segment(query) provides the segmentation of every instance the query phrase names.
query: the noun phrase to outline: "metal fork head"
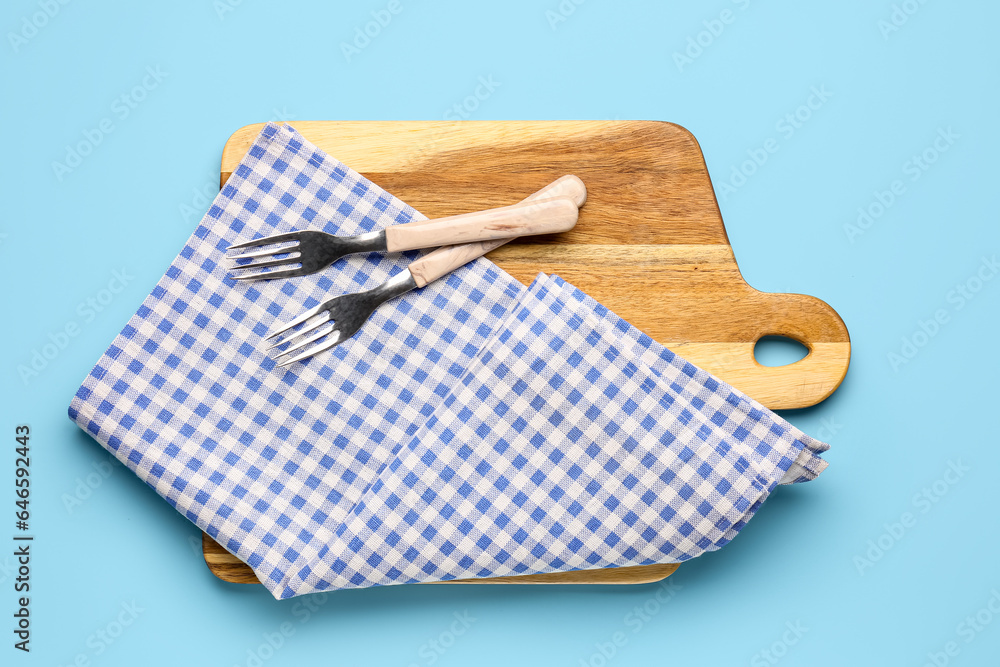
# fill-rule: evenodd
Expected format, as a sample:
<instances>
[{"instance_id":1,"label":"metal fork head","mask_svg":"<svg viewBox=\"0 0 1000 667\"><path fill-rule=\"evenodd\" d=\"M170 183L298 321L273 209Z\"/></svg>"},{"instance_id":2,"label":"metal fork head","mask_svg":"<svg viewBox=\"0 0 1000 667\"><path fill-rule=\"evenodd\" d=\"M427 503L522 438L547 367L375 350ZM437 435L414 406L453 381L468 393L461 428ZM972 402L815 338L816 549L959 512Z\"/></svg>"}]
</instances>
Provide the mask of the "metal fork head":
<instances>
[{"instance_id":1,"label":"metal fork head","mask_svg":"<svg viewBox=\"0 0 1000 667\"><path fill-rule=\"evenodd\" d=\"M384 302L417 287L410 271L403 271L376 288L361 292L341 295L328 300L307 311L281 327L270 332L264 339L273 341L267 350L272 353L280 368L333 348L354 336L375 309Z\"/></svg>"},{"instance_id":2,"label":"metal fork head","mask_svg":"<svg viewBox=\"0 0 1000 667\"><path fill-rule=\"evenodd\" d=\"M354 236L337 236L323 232L305 230L274 235L230 246L228 250L242 250L239 254L226 256L237 263L229 271L234 280L251 280L299 277L322 270L340 258L353 253L385 250L385 234L380 231Z\"/></svg>"}]
</instances>

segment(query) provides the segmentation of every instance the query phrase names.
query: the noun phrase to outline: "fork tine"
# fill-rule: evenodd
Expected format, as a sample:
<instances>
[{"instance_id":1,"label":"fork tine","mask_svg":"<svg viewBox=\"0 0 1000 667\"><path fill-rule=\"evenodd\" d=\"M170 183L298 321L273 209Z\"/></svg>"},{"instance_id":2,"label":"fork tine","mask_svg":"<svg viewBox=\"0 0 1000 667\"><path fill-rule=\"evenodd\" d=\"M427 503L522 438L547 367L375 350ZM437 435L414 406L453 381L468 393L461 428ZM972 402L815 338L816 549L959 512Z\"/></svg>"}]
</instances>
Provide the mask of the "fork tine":
<instances>
[{"instance_id":1,"label":"fork tine","mask_svg":"<svg viewBox=\"0 0 1000 667\"><path fill-rule=\"evenodd\" d=\"M331 330L323 330L318 327L315 327L316 333L298 342L284 350L277 353L273 358L278 359L291 353L301 349L327 335L333 335L337 333L336 325Z\"/></svg>"},{"instance_id":2,"label":"fork tine","mask_svg":"<svg viewBox=\"0 0 1000 667\"><path fill-rule=\"evenodd\" d=\"M227 252L233 250L252 248L293 240L299 241L299 232L289 232L265 237L237 244L232 245L227 248Z\"/></svg>"},{"instance_id":3,"label":"fork tine","mask_svg":"<svg viewBox=\"0 0 1000 667\"><path fill-rule=\"evenodd\" d=\"M306 275L306 272L301 268L286 270L258 271L254 273L250 273L238 275L230 275L233 279L238 281L264 279L272 279L296 277Z\"/></svg>"},{"instance_id":4,"label":"fork tine","mask_svg":"<svg viewBox=\"0 0 1000 667\"><path fill-rule=\"evenodd\" d=\"M330 349L343 342L339 337L339 332L337 332L337 337L316 347L306 351L293 358L281 362L277 364L280 367L284 367L301 360L315 355L319 353Z\"/></svg>"},{"instance_id":5,"label":"fork tine","mask_svg":"<svg viewBox=\"0 0 1000 667\"><path fill-rule=\"evenodd\" d=\"M299 244L294 244L275 249L256 250L235 255L227 255L225 259L235 260L253 259L259 257L275 255L296 252L297 256L301 254L297 249Z\"/></svg>"},{"instance_id":6,"label":"fork tine","mask_svg":"<svg viewBox=\"0 0 1000 667\"><path fill-rule=\"evenodd\" d=\"M301 264L299 257L296 253L296 257L292 257L262 261L258 262L234 266L230 268L230 272L239 270L268 268L276 266Z\"/></svg>"},{"instance_id":7,"label":"fork tine","mask_svg":"<svg viewBox=\"0 0 1000 667\"><path fill-rule=\"evenodd\" d=\"M296 338L307 335L319 329L319 328L332 321L328 314L326 318L307 326L300 330L291 333L286 337L281 340L270 345L265 351L269 352L280 346L287 344ZM285 354L283 352L279 354Z\"/></svg>"},{"instance_id":8,"label":"fork tine","mask_svg":"<svg viewBox=\"0 0 1000 667\"><path fill-rule=\"evenodd\" d=\"M319 313L323 310L326 304L322 303L308 310L284 325L281 329L274 330L264 337L264 340L268 340L286 332L292 328L305 322ZM330 321L329 313L327 313L327 319L323 321Z\"/></svg>"}]
</instances>

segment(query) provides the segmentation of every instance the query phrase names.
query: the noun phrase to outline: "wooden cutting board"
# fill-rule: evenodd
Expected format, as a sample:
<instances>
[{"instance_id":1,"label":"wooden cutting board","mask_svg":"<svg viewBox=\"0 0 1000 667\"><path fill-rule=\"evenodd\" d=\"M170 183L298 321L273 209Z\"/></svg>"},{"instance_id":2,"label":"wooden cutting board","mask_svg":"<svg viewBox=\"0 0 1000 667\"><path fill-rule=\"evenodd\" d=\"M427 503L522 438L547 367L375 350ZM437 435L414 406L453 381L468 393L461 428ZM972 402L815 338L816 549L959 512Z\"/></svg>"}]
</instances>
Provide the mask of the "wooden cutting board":
<instances>
[{"instance_id":1,"label":"wooden cutting board","mask_svg":"<svg viewBox=\"0 0 1000 667\"><path fill-rule=\"evenodd\" d=\"M850 337L843 321L828 304L810 295L761 293L744 282L728 240L703 155L695 138L681 126L656 121L493 121L381 122L306 121L289 123L307 139L431 218L512 204L566 173L581 177L589 191L576 228L565 234L513 242L491 253L488 258L527 285L539 271L559 275L689 361L709 371L773 409L801 408L816 404L831 394L845 377L850 358ZM678 566L671 564L477 580L473 583L647 583L668 577ZM800 342L810 350L805 358L782 367L763 367L754 359L754 343L766 335L784 335ZM259 583L251 569L204 533L203 548L207 565L216 576L230 582ZM264 124L244 126L231 136L222 153L221 183L225 183Z\"/></svg>"}]
</instances>

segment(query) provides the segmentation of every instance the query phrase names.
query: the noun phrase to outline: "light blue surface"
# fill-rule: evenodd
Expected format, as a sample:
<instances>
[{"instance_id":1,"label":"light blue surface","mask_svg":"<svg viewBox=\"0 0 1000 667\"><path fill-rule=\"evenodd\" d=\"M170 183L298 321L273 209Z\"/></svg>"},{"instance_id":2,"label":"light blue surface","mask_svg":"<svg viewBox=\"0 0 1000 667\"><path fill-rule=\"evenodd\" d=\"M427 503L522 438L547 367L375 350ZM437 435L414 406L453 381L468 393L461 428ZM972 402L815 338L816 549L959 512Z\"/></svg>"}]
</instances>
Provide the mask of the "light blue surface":
<instances>
[{"instance_id":1,"label":"light blue surface","mask_svg":"<svg viewBox=\"0 0 1000 667\"><path fill-rule=\"evenodd\" d=\"M995 424L999 280L986 281L970 301L956 293L1000 247L994 196L999 169L997 4L981 2L900 2L915 13L884 38L878 22L892 20L892 2L613 3L590 0L550 26L560 2L408 3L349 63L340 47L389 3L269 3L247 0L219 16L220 2L141 4L51 3L45 25L15 47L10 41L41 8L37 2L15 0L2 8L4 152L0 271L4 292L0 497L7 498L0 539L11 553L15 424L32 426L32 654L12 649L13 557L0 557L0 608L5 618L2 664L70 664L80 655L95 665L172 665L198 655L192 664L231 665L263 664L508 665L773 664L759 652L773 647L782 665L924 664L934 652L939 664L988 665L1000 654L1000 617L983 610L1000 587L994 479L1000 465ZM243 124L272 119L440 119L490 75L499 85L469 116L476 119L603 118L672 120L689 128L701 142L741 270L758 290L812 293L838 309L851 330L854 354L848 378L833 397L816 408L785 414L803 430L831 441L830 468L814 483L779 490L736 541L679 569L667 604L656 602L657 587L564 587L412 586L345 593L278 604L263 590L214 580L201 561L196 529L121 466L89 477L108 456L64 414L78 383L168 265L206 207L226 137ZM853 244L843 228L898 178L906 190ZM51 166L104 119L114 128L61 182ZM727 8L730 21L697 58L680 68L673 57ZM739 189L722 196L733 169L773 137L777 150ZM25 384L17 371L71 322L80 330ZM959 138L914 182L907 162L950 127ZM832 95L793 133L777 123L824 86ZM147 66L167 74L128 114L114 101L143 83ZM142 611L109 645L99 637L133 600ZM923 344L909 362L893 368L888 354L902 354L904 336ZM889 550L869 567L858 563L879 539ZM918 332L940 310L948 320L927 338ZM129 279L119 294L103 293L118 269ZM937 482L936 503L918 496ZM86 300L112 297L99 313ZM949 462L969 467L959 476L948 473ZM90 495L68 511L66 497ZM908 511L909 528L892 527Z\"/></svg>"}]
</instances>

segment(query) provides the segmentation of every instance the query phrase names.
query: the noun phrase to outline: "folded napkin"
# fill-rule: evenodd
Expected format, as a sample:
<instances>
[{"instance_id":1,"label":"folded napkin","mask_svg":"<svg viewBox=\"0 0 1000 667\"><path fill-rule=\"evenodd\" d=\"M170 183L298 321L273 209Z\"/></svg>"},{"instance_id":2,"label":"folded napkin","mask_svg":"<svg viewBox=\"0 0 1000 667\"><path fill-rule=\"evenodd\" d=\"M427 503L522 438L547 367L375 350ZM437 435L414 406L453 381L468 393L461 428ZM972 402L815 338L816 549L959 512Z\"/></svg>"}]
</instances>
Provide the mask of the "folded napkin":
<instances>
[{"instance_id":1,"label":"folded napkin","mask_svg":"<svg viewBox=\"0 0 1000 667\"><path fill-rule=\"evenodd\" d=\"M423 216L302 138L292 127L267 124L164 276L86 378L69 407L70 416L174 507L251 567L274 596L284 598L325 589L681 561L726 544L742 527L776 484L807 481L822 471L825 445L809 437L755 401L674 355L558 277L540 276L528 289L482 257L433 284L382 305L354 338L309 361L280 370L263 352L262 338L275 322L288 320L332 294L372 288L406 267L417 254L352 256L320 273L293 280L237 284L228 277L222 257L232 243L309 226L340 234L363 233Z\"/></svg>"},{"instance_id":2,"label":"folded napkin","mask_svg":"<svg viewBox=\"0 0 1000 667\"><path fill-rule=\"evenodd\" d=\"M812 480L827 465L817 454L827 448L717 379L686 362L557 277L539 276L425 425L406 444L362 498L332 541L303 572L303 584L315 589L505 575L683 561L728 543L777 484Z\"/></svg>"}]
</instances>

